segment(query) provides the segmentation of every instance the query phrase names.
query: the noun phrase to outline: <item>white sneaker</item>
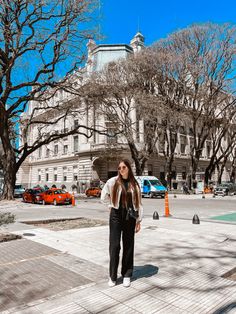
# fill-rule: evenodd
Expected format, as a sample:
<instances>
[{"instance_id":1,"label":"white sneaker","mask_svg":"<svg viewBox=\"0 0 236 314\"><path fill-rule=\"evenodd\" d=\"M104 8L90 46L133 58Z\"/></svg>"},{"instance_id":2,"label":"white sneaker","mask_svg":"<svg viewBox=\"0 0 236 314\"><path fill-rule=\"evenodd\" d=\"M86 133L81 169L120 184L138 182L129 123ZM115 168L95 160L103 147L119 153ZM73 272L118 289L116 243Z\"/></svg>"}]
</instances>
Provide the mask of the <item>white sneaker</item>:
<instances>
[{"instance_id":1,"label":"white sneaker","mask_svg":"<svg viewBox=\"0 0 236 314\"><path fill-rule=\"evenodd\" d=\"M131 277L124 277L123 280L123 286L125 287L129 287L131 283L130 278Z\"/></svg>"},{"instance_id":2,"label":"white sneaker","mask_svg":"<svg viewBox=\"0 0 236 314\"><path fill-rule=\"evenodd\" d=\"M112 281L110 277L109 279L108 284L109 287L114 287L116 285L116 281Z\"/></svg>"}]
</instances>

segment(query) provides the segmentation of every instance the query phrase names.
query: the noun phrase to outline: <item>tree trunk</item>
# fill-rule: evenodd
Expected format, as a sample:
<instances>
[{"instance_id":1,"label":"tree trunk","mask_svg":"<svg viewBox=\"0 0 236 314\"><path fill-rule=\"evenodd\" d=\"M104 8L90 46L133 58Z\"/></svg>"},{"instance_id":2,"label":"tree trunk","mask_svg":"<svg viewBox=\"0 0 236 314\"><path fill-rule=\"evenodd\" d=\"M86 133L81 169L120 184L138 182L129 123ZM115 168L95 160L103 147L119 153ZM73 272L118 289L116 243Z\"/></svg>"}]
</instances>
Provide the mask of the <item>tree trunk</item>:
<instances>
[{"instance_id":1,"label":"tree trunk","mask_svg":"<svg viewBox=\"0 0 236 314\"><path fill-rule=\"evenodd\" d=\"M217 179L219 185L220 183L221 185L222 179L222 177L224 169L224 165L221 165L218 173L218 181Z\"/></svg>"},{"instance_id":2,"label":"tree trunk","mask_svg":"<svg viewBox=\"0 0 236 314\"><path fill-rule=\"evenodd\" d=\"M135 164L136 171L135 171L137 176L141 176L143 173L144 168L145 166L145 162L144 160L140 160L139 155L139 153L134 143L130 142L128 144L129 146L132 158Z\"/></svg>"},{"instance_id":3,"label":"tree trunk","mask_svg":"<svg viewBox=\"0 0 236 314\"><path fill-rule=\"evenodd\" d=\"M199 158L197 158L194 156L193 155L191 162L192 160L192 171L191 175L192 179L192 183L193 185L193 181L194 183L196 179L196 174L198 166Z\"/></svg>"},{"instance_id":4,"label":"tree trunk","mask_svg":"<svg viewBox=\"0 0 236 314\"><path fill-rule=\"evenodd\" d=\"M172 175L172 170L173 158L174 160L172 153L170 157L167 157L166 161L167 179L167 185L169 189L171 189Z\"/></svg>"},{"instance_id":5,"label":"tree trunk","mask_svg":"<svg viewBox=\"0 0 236 314\"><path fill-rule=\"evenodd\" d=\"M3 166L4 182L3 193L1 199L9 200L13 200L14 198L14 190L16 179L16 168L14 150L13 152L11 148L6 150L3 159Z\"/></svg>"}]
</instances>

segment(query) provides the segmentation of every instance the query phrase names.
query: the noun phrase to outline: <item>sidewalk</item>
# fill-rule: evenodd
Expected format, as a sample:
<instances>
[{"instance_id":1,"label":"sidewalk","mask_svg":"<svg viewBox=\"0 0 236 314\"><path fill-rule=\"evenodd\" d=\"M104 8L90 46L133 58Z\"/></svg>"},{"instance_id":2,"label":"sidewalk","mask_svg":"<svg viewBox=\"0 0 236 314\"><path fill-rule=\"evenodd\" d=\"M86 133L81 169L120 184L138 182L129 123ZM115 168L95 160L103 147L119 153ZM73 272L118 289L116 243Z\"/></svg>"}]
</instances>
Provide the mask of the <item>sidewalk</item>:
<instances>
[{"instance_id":1,"label":"sidewalk","mask_svg":"<svg viewBox=\"0 0 236 314\"><path fill-rule=\"evenodd\" d=\"M197 313L201 314L210 313L236 313L236 282L220 277L236 266L236 236L235 225L229 225L211 222L203 222L199 225L193 225L190 221L161 217L160 220L144 219L141 232L136 235L134 279L130 288L124 288L120 280L117 286L110 289L107 285L108 259L108 226L59 231L55 232L42 228L34 228L21 224L12 228L17 230L12 232L24 235L24 239L0 244L1 255L0 262L1 281L0 286L0 313L43 313L47 314L100 313L162 313L166 314L183 313Z\"/></svg>"}]
</instances>

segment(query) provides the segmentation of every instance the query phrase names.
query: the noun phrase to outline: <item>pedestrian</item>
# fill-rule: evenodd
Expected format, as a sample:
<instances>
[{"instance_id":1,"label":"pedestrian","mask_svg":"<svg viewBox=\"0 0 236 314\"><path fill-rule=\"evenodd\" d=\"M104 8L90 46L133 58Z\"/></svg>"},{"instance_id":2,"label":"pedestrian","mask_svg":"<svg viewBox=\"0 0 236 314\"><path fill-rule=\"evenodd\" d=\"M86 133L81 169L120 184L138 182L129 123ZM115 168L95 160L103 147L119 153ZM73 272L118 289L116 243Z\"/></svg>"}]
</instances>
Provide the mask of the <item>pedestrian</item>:
<instances>
[{"instance_id":1,"label":"pedestrian","mask_svg":"<svg viewBox=\"0 0 236 314\"><path fill-rule=\"evenodd\" d=\"M109 277L108 285L111 287L116 285L119 260L121 234L122 236L123 254L122 258L121 273L123 280L123 287L129 287L133 271L134 249L134 236L135 232L139 232L141 228L141 222L143 213L143 209L141 203L141 193L139 185L134 176L129 160L124 159L119 162L118 171L118 176L113 177L107 181L102 190L101 195L101 201L106 204L107 204L110 210L109 229L109 253L110 257L109 270L110 279Z\"/></svg>"},{"instance_id":2,"label":"pedestrian","mask_svg":"<svg viewBox=\"0 0 236 314\"><path fill-rule=\"evenodd\" d=\"M62 184L61 187L62 190L67 191L66 188L65 184Z\"/></svg>"},{"instance_id":3,"label":"pedestrian","mask_svg":"<svg viewBox=\"0 0 236 314\"><path fill-rule=\"evenodd\" d=\"M190 193L186 182L184 182L183 185L183 191L184 193L189 195Z\"/></svg>"}]
</instances>

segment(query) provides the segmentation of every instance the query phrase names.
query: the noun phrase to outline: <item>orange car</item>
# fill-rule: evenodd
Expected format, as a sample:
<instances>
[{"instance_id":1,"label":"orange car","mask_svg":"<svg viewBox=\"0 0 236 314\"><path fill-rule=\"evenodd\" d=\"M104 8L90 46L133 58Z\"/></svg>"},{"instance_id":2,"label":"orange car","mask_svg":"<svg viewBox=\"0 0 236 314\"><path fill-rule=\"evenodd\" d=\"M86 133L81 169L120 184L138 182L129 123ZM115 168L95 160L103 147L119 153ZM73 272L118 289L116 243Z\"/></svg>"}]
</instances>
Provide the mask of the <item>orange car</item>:
<instances>
[{"instance_id":1,"label":"orange car","mask_svg":"<svg viewBox=\"0 0 236 314\"><path fill-rule=\"evenodd\" d=\"M101 193L101 188L97 187L92 187L88 188L85 192L85 193L87 197L91 196L100 197Z\"/></svg>"},{"instance_id":2,"label":"orange car","mask_svg":"<svg viewBox=\"0 0 236 314\"><path fill-rule=\"evenodd\" d=\"M23 200L24 202L33 203L42 203L42 199L41 194L44 190L40 188L34 188L30 189L26 189L25 192L24 191L22 198L23 196Z\"/></svg>"},{"instance_id":3,"label":"orange car","mask_svg":"<svg viewBox=\"0 0 236 314\"><path fill-rule=\"evenodd\" d=\"M72 204L72 195L69 193L61 189L49 189L40 194L40 195L42 198L42 203L43 205L48 204L52 204L56 206L56 205L61 204Z\"/></svg>"}]
</instances>

